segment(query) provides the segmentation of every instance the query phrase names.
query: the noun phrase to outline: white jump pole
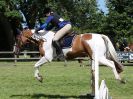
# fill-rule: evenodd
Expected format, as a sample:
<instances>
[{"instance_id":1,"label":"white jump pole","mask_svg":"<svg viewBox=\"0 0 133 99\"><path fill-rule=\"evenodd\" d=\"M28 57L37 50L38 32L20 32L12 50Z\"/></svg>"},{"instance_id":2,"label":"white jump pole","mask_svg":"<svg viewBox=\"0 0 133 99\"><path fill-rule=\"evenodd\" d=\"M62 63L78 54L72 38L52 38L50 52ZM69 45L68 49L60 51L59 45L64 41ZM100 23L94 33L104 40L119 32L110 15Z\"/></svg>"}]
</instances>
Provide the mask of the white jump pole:
<instances>
[{"instance_id":1,"label":"white jump pole","mask_svg":"<svg viewBox=\"0 0 133 99\"><path fill-rule=\"evenodd\" d=\"M99 96L99 65L98 60L96 55L95 58L95 67L94 65L95 69L95 95L94 99L100 99Z\"/></svg>"},{"instance_id":2,"label":"white jump pole","mask_svg":"<svg viewBox=\"0 0 133 99\"><path fill-rule=\"evenodd\" d=\"M99 65L98 60L96 55L95 57L95 63L94 61L95 67L94 65L95 71L95 95L94 99L111 99L113 98L109 97L109 91L106 85L105 80L102 80L100 87L99 86Z\"/></svg>"}]
</instances>

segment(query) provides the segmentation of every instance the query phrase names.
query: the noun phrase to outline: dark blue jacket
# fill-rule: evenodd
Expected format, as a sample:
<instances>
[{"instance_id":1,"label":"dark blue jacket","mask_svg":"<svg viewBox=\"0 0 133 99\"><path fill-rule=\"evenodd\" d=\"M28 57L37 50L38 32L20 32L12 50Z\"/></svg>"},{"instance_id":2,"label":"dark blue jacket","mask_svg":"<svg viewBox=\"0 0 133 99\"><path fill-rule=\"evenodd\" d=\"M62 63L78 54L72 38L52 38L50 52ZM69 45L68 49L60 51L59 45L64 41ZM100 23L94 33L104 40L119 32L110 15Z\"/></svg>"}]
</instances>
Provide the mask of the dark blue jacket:
<instances>
[{"instance_id":1,"label":"dark blue jacket","mask_svg":"<svg viewBox=\"0 0 133 99\"><path fill-rule=\"evenodd\" d=\"M37 29L39 30L46 29L44 30L49 30L53 28L54 27L58 30L62 28L67 24L72 24L68 21L66 21L57 14L55 13L53 13L49 16L48 17L43 25L42 25ZM51 24L50 28L47 28L49 24Z\"/></svg>"}]
</instances>

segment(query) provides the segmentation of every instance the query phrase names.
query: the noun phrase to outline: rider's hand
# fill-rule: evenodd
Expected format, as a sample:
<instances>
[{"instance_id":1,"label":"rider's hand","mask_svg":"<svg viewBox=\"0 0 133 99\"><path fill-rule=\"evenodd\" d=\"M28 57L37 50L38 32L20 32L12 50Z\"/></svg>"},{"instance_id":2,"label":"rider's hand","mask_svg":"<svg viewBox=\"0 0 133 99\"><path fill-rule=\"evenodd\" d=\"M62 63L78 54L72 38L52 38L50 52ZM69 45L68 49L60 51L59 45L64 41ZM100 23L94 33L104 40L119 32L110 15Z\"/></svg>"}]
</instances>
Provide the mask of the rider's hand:
<instances>
[{"instance_id":1,"label":"rider's hand","mask_svg":"<svg viewBox=\"0 0 133 99\"><path fill-rule=\"evenodd\" d=\"M38 33L39 29L35 29L35 33Z\"/></svg>"}]
</instances>

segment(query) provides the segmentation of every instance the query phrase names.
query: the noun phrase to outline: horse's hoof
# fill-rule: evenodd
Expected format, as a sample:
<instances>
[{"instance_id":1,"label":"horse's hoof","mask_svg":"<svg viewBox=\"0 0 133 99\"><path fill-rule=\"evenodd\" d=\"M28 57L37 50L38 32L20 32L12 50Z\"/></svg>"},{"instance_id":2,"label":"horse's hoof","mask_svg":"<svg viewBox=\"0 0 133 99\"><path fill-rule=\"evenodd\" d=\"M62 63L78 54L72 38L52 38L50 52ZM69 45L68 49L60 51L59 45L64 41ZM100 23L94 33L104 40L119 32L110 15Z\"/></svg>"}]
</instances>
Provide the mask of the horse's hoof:
<instances>
[{"instance_id":1,"label":"horse's hoof","mask_svg":"<svg viewBox=\"0 0 133 99\"><path fill-rule=\"evenodd\" d=\"M39 77L36 77L37 80L42 83L43 82L43 78L40 74Z\"/></svg>"}]
</instances>

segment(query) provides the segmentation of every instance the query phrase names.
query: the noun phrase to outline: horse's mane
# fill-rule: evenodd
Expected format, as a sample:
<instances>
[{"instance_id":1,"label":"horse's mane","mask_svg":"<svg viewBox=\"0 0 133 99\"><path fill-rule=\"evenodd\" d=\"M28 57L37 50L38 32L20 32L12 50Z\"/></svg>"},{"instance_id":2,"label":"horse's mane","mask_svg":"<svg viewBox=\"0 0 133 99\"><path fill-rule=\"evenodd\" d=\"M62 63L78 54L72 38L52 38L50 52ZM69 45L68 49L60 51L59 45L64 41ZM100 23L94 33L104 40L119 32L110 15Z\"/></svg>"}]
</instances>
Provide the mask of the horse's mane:
<instances>
[{"instance_id":1,"label":"horse's mane","mask_svg":"<svg viewBox=\"0 0 133 99\"><path fill-rule=\"evenodd\" d=\"M25 29L27 30L23 30L22 33L23 36L28 38L32 36L33 34L31 30L29 29Z\"/></svg>"}]
</instances>

